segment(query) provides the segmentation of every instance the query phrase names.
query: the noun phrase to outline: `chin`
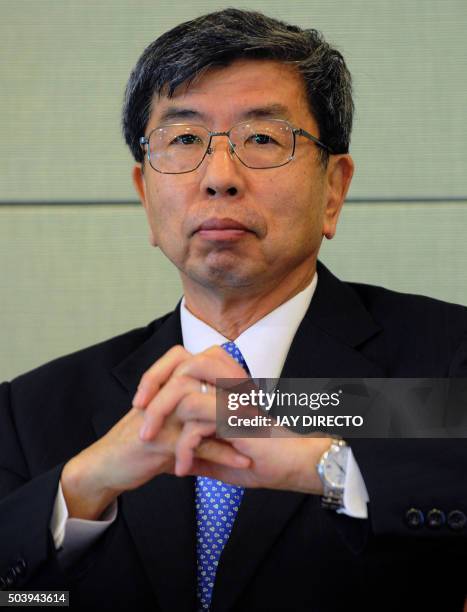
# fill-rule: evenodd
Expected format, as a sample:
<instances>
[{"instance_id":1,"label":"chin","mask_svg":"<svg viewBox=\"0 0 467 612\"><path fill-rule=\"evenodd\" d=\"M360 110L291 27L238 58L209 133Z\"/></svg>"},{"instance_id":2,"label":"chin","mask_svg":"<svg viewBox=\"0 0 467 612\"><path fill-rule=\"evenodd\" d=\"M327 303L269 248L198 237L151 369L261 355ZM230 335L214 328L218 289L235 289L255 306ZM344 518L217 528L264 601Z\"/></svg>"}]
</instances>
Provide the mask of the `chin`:
<instances>
[{"instance_id":1,"label":"chin","mask_svg":"<svg viewBox=\"0 0 467 612\"><path fill-rule=\"evenodd\" d=\"M238 267L222 266L214 266L204 266L203 269L189 269L184 272L191 280L207 288L214 289L244 288L254 286L257 275L253 274L244 269Z\"/></svg>"}]
</instances>

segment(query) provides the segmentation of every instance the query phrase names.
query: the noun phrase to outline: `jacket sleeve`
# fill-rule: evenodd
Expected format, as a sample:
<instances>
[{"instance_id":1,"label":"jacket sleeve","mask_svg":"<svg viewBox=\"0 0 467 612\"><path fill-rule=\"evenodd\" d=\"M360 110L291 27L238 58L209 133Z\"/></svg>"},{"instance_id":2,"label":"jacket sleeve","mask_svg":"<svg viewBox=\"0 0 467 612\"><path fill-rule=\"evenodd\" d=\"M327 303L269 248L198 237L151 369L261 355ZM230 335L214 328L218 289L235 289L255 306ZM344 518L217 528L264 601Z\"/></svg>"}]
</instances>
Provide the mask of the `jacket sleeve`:
<instances>
[{"instance_id":1,"label":"jacket sleeve","mask_svg":"<svg viewBox=\"0 0 467 612\"><path fill-rule=\"evenodd\" d=\"M465 476L467 472L467 438L441 438L437 439L356 439L350 441L353 452L361 471L369 496L369 514L371 529L374 535L430 538L434 539L447 538L453 545L456 539L465 547L467 532L467 485ZM467 336L463 336L446 371L448 376L454 378L467 378Z\"/></svg>"},{"instance_id":2,"label":"jacket sleeve","mask_svg":"<svg viewBox=\"0 0 467 612\"><path fill-rule=\"evenodd\" d=\"M5 383L0 386L0 582L0 588L20 588L26 584L31 588L38 588L45 583L49 589L54 585L58 588L64 584L64 577L57 563L53 541L49 529L49 525L59 479L63 465L58 465L49 471L31 479L26 460L20 445L11 408L9 384Z\"/></svg>"}]
</instances>

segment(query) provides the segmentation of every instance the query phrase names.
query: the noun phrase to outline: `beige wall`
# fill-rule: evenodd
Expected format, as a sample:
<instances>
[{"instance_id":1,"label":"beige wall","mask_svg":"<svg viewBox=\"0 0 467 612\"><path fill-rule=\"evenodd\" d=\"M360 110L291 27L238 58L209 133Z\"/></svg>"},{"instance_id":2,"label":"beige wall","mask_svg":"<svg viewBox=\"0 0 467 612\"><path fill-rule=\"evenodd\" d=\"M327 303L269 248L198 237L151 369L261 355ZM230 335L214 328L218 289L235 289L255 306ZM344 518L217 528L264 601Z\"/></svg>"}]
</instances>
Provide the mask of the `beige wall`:
<instances>
[{"instance_id":1,"label":"beige wall","mask_svg":"<svg viewBox=\"0 0 467 612\"><path fill-rule=\"evenodd\" d=\"M180 295L180 284L170 265L148 245L144 216L135 204L130 177L131 159L120 136L120 108L123 90L130 70L144 46L165 29L185 19L233 3L204 1L191 4L147 1L113 0L104 1L26 0L20 3L0 2L0 281L0 379L8 378L59 355L145 323L171 308ZM265 2L236 3L321 30L342 50L354 75L356 114L352 150L358 170L336 239L324 247L322 260L343 277L467 304L466 246L467 212L467 56L465 38L467 7L465 0L403 0L319 1Z\"/></svg>"}]
</instances>

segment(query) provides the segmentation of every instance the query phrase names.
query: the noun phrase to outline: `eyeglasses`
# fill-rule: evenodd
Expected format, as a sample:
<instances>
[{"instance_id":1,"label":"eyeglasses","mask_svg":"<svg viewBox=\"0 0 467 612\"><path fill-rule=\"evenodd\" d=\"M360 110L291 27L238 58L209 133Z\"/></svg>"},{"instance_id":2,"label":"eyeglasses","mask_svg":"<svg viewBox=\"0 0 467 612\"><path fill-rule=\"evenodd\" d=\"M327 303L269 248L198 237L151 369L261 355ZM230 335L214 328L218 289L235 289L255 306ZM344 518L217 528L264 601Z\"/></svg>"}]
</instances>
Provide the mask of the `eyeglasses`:
<instances>
[{"instance_id":1,"label":"eyeglasses","mask_svg":"<svg viewBox=\"0 0 467 612\"><path fill-rule=\"evenodd\" d=\"M152 130L147 137L140 137L139 142L141 147L147 147L147 158L152 168L158 172L166 174L180 174L194 171L200 166L207 154L213 154L212 139L216 136L226 136L229 141L229 150L231 155L235 155L245 167L256 169L266 169L280 167L294 159L297 136L303 136L331 154L332 150L314 136L302 129L294 127L285 120L268 119L242 122L225 132L212 132L200 125L174 124L158 127Z\"/></svg>"}]
</instances>

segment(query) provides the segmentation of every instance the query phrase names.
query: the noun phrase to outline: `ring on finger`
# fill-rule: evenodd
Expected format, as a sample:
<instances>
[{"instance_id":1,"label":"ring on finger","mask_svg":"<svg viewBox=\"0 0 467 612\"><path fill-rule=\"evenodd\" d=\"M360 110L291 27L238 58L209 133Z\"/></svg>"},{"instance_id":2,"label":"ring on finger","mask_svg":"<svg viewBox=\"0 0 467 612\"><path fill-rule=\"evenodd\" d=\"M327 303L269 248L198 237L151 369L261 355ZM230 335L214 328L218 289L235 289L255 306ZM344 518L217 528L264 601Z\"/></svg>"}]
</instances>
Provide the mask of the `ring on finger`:
<instances>
[{"instance_id":1,"label":"ring on finger","mask_svg":"<svg viewBox=\"0 0 467 612\"><path fill-rule=\"evenodd\" d=\"M200 389L201 393L206 394L207 394L209 390L208 385L206 381L201 381L200 384Z\"/></svg>"}]
</instances>

